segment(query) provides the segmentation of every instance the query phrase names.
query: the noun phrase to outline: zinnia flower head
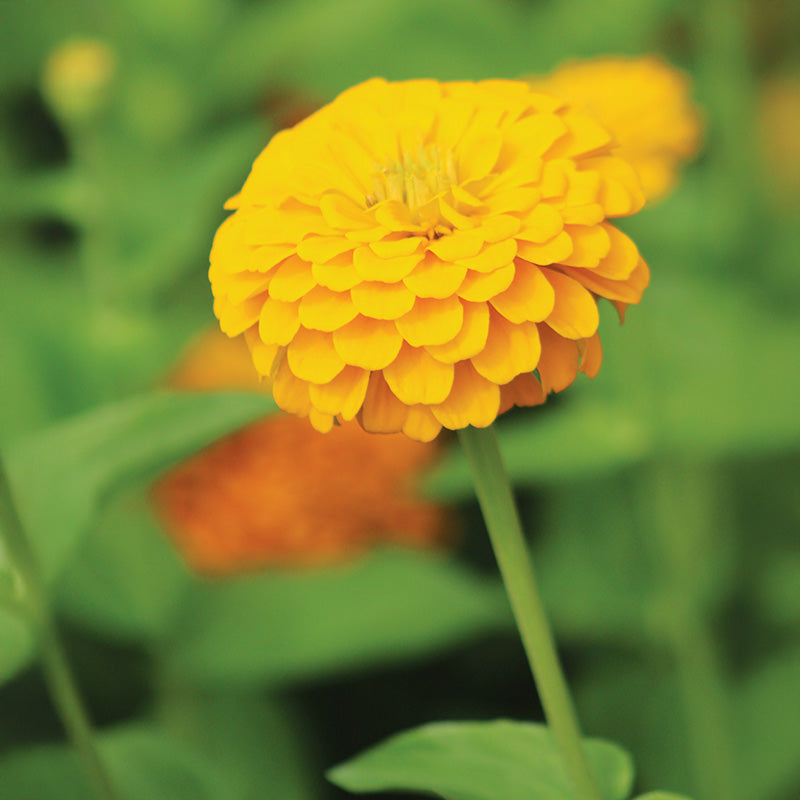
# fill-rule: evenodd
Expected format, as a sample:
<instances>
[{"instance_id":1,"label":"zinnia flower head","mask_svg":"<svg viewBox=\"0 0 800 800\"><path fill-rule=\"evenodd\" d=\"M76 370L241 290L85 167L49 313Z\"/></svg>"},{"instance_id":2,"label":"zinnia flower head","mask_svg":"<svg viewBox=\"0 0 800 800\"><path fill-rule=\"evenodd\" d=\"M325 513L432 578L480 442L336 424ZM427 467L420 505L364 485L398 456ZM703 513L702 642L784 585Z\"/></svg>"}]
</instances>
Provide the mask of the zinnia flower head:
<instances>
[{"instance_id":1,"label":"zinnia flower head","mask_svg":"<svg viewBox=\"0 0 800 800\"><path fill-rule=\"evenodd\" d=\"M619 146L617 153L631 163L638 173L648 200L653 201L666 195L677 181L679 165L697 153L701 132L699 113L691 103L689 81L687 75L656 56L640 57L604 57L566 62L547 76L531 79L533 89L561 96L580 110L592 115L612 132Z\"/></svg>"},{"instance_id":2,"label":"zinnia flower head","mask_svg":"<svg viewBox=\"0 0 800 800\"><path fill-rule=\"evenodd\" d=\"M634 168L613 154L614 139L600 124L522 82L439 83L431 80L391 83L375 78L348 91L292 129L276 135L256 161L242 191L227 204L235 211L218 230L211 255L210 279L221 329L230 336L245 334L257 371L270 378L276 403L287 412L308 417L320 432L355 417L367 432L403 432L417 440L432 440L442 428L485 427L510 406L540 404L548 393L569 386L579 370L594 376L601 361L596 297L607 297L621 306L639 301L649 273L633 242L607 221L639 210L645 201Z\"/></svg>"},{"instance_id":3,"label":"zinnia flower head","mask_svg":"<svg viewBox=\"0 0 800 800\"><path fill-rule=\"evenodd\" d=\"M436 448L402 436L378 437L366 433L354 422L339 426L327 436L321 436L303 419L278 413L212 445L165 475L154 488L155 506L160 519L189 564L201 573L221 575L249 571L269 566L310 566L350 558L381 543L414 547L430 547L443 543L445 530L443 509L420 498L414 489L415 478L436 456ZM257 382L248 351L242 340L231 340L216 331L200 339L183 359L171 381L172 386L191 389L245 388Z\"/></svg>"}]
</instances>

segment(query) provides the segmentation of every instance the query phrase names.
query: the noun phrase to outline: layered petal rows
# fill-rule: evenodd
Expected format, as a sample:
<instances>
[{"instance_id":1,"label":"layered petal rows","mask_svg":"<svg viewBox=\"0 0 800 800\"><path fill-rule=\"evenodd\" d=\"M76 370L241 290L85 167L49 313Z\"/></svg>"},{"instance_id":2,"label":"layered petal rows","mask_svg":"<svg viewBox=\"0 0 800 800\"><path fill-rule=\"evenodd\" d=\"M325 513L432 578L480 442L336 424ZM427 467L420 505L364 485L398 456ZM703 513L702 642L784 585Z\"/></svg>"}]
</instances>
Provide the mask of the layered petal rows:
<instances>
[{"instance_id":1,"label":"layered petal rows","mask_svg":"<svg viewBox=\"0 0 800 800\"><path fill-rule=\"evenodd\" d=\"M650 274L634 243L607 220L638 212L645 200L634 168L614 154L614 140L604 127L549 95L533 92L525 82L440 83L433 81L390 83L376 79L349 90L293 129L277 134L256 161L242 191L227 204L236 211L220 227L212 248L210 274L215 312L226 335L246 337L258 373L270 379L277 404L290 413L308 417L320 432L355 417L368 432L404 432L413 439L430 440L443 428L484 427L513 405L535 405L571 383L579 370L593 377L601 364L597 297L606 297L623 307L639 301Z\"/></svg>"},{"instance_id":2,"label":"layered petal rows","mask_svg":"<svg viewBox=\"0 0 800 800\"><path fill-rule=\"evenodd\" d=\"M639 175L649 202L664 197L675 185L681 164L695 155L700 145L701 131L700 114L692 103L688 76L659 57L627 57L617 56L565 62L549 75L531 80L532 89L555 94L565 99L577 109L592 115L612 132L619 146L617 153L630 162Z\"/></svg>"}]
</instances>

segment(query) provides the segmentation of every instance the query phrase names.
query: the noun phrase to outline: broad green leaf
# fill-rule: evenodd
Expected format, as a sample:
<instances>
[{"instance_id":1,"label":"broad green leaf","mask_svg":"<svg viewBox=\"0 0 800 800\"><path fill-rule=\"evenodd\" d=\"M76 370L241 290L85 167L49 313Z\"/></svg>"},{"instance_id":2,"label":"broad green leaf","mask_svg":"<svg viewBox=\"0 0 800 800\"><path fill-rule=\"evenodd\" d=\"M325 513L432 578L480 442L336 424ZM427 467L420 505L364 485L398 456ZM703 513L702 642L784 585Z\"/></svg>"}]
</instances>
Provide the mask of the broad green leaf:
<instances>
[{"instance_id":1,"label":"broad green leaf","mask_svg":"<svg viewBox=\"0 0 800 800\"><path fill-rule=\"evenodd\" d=\"M101 509L98 520L81 540L72 558L68 560L55 585L56 600L59 611L83 627L117 639L136 641L151 641L161 636L171 627L182 596L192 578L164 533L153 518L148 498L140 491L122 493Z\"/></svg>"},{"instance_id":2,"label":"broad green leaf","mask_svg":"<svg viewBox=\"0 0 800 800\"><path fill-rule=\"evenodd\" d=\"M11 678L28 663L33 653L34 647L33 637L29 625L20 615L10 608L4 607L0 598L0 684Z\"/></svg>"},{"instance_id":3,"label":"broad green leaf","mask_svg":"<svg viewBox=\"0 0 800 800\"><path fill-rule=\"evenodd\" d=\"M367 792L405 790L440 796L446 800L555 800L575 800L556 748L547 729L541 725L502 720L487 722L456 722L431 724L399 734L329 771L328 778L337 785L352 792ZM605 800L624 800L629 794L633 779L633 764L627 753L616 745L598 740L586 740L586 752Z\"/></svg>"},{"instance_id":4,"label":"broad green leaf","mask_svg":"<svg viewBox=\"0 0 800 800\"><path fill-rule=\"evenodd\" d=\"M229 796L223 778L207 761L179 746L156 731L142 727L116 731L102 737L101 751L115 783L126 800L153 800L158 797L173 800L227 800ZM85 800L92 795L77 758L68 746L44 746L12 753L0 761L0 796L24 800Z\"/></svg>"},{"instance_id":5,"label":"broad green leaf","mask_svg":"<svg viewBox=\"0 0 800 800\"><path fill-rule=\"evenodd\" d=\"M199 584L185 602L185 610L168 639L167 665L175 676L205 682L259 682L288 683L368 665L397 662L437 653L465 640L510 625L510 612L501 587L494 581L484 580L446 557L410 551L385 550L345 565L299 572L275 571L225 582Z\"/></svg>"},{"instance_id":6,"label":"broad green leaf","mask_svg":"<svg viewBox=\"0 0 800 800\"><path fill-rule=\"evenodd\" d=\"M7 451L6 464L22 520L47 573L54 574L86 528L101 502L116 488L151 475L224 435L274 410L273 400L262 394L184 394L159 392L92 410L19 441Z\"/></svg>"}]
</instances>

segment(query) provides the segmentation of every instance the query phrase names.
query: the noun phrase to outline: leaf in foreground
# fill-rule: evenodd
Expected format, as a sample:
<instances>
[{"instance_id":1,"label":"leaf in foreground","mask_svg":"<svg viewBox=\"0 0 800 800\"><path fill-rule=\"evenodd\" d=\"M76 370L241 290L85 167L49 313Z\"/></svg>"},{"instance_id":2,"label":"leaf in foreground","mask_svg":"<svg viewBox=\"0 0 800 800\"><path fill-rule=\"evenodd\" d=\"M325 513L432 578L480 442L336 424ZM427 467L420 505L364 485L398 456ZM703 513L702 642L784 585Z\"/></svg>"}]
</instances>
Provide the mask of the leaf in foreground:
<instances>
[{"instance_id":1,"label":"leaf in foreground","mask_svg":"<svg viewBox=\"0 0 800 800\"><path fill-rule=\"evenodd\" d=\"M466 722L434 723L399 734L330 771L327 778L340 787L353 792L369 792L403 790L437 795L449 800L558 800L574 800L559 755L545 725L498 720L489 722ZM624 800L629 794L633 778L633 766L629 756L621 747L598 740L586 740L586 752L605 800Z\"/></svg>"}]
</instances>

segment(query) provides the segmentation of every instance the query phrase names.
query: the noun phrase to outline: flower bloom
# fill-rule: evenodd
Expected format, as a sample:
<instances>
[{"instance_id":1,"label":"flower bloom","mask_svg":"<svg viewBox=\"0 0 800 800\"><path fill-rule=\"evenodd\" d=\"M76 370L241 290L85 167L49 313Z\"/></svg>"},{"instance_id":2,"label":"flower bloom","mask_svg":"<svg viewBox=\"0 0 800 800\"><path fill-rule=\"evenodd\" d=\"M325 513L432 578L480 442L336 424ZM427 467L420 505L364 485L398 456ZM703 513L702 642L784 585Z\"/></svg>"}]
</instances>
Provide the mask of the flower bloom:
<instances>
[{"instance_id":1,"label":"flower bloom","mask_svg":"<svg viewBox=\"0 0 800 800\"><path fill-rule=\"evenodd\" d=\"M682 162L694 156L698 150L701 130L698 112L691 103L688 77L658 57L606 57L566 62L549 75L531 80L532 87L539 91L550 92L564 98L578 109L592 115L613 133L619 146L617 153L631 163L638 173L648 201L659 199L671 190L677 179L678 168Z\"/></svg>"},{"instance_id":2,"label":"flower bloom","mask_svg":"<svg viewBox=\"0 0 800 800\"><path fill-rule=\"evenodd\" d=\"M600 364L597 296L624 304L639 302L649 273L633 242L606 220L633 214L645 201L634 168L613 154L614 141L605 128L550 96L533 92L525 82L438 83L434 81L390 83L375 78L348 91L292 129L277 134L256 161L242 191L227 204L236 211L219 227L211 253L210 279L221 329L229 336L244 334L259 374L270 377L275 400L284 411L307 417L320 432L354 418L369 432L402 432L419 441L432 440L442 428L484 427L513 405L534 405L570 384L579 370L594 376Z\"/></svg>"},{"instance_id":3,"label":"flower bloom","mask_svg":"<svg viewBox=\"0 0 800 800\"><path fill-rule=\"evenodd\" d=\"M220 575L253 570L268 566L306 566L350 558L380 543L426 548L442 543L444 530L442 509L419 498L414 491L414 477L436 457L436 448L402 436L378 437L367 434L354 422L339 426L328 436L320 436L303 419L278 413L212 445L163 477L153 491L158 516L190 565L203 573ZM204 337L185 357L171 381L173 386L192 389L257 388L258 381L247 349L241 339L231 341L215 330L213 336Z\"/></svg>"}]
</instances>

